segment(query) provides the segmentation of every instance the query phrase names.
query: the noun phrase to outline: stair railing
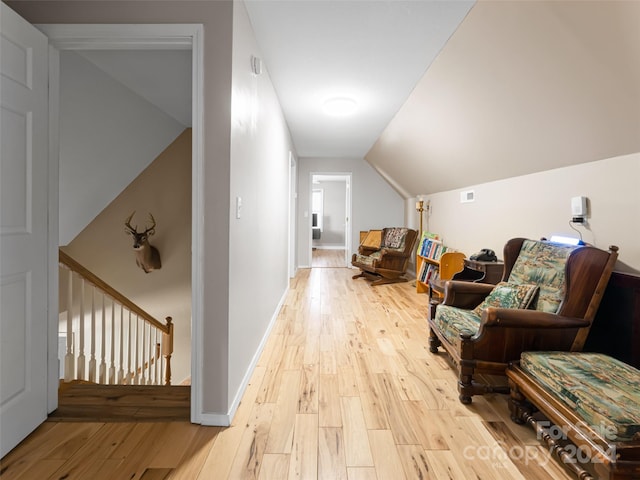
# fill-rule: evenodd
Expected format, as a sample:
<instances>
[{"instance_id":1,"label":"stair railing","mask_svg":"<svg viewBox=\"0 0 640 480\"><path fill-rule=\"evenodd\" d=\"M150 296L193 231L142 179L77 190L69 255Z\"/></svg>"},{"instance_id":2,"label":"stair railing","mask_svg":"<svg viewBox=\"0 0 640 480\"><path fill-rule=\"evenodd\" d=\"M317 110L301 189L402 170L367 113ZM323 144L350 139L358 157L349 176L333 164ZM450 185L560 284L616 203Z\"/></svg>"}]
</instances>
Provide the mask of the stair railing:
<instances>
[{"instance_id":1,"label":"stair railing","mask_svg":"<svg viewBox=\"0 0 640 480\"><path fill-rule=\"evenodd\" d=\"M80 264L63 251L59 249L60 289L64 294L60 300L60 336L65 338L65 352L61 375L65 382L79 380L102 384L171 385L171 358L173 351L173 325L171 317L166 317L166 325L159 321Z\"/></svg>"}]
</instances>

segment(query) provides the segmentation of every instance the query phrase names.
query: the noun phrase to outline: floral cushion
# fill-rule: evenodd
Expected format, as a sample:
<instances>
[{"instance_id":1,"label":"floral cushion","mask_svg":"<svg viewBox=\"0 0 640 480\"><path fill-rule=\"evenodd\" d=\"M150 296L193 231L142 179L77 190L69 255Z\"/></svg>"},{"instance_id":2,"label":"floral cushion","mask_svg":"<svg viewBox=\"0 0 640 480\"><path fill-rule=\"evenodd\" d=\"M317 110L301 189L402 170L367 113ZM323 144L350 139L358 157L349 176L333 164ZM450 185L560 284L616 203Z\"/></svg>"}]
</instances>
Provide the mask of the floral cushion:
<instances>
[{"instance_id":1,"label":"floral cushion","mask_svg":"<svg viewBox=\"0 0 640 480\"><path fill-rule=\"evenodd\" d=\"M640 440L640 371L624 363L603 354L578 352L524 352L521 356L521 367L531 375L542 385L559 399L582 417L584 421L608 440Z\"/></svg>"},{"instance_id":2,"label":"floral cushion","mask_svg":"<svg viewBox=\"0 0 640 480\"><path fill-rule=\"evenodd\" d=\"M480 315L476 314L473 310L466 310L446 305L438 305L434 321L438 329L450 343L455 344L461 333L467 333L473 335L478 331L480 323Z\"/></svg>"},{"instance_id":3,"label":"floral cushion","mask_svg":"<svg viewBox=\"0 0 640 480\"><path fill-rule=\"evenodd\" d=\"M519 284L511 284L507 282L499 282L481 304L474 309L476 315L481 316L483 310L489 307L524 309L528 308L539 289L538 285Z\"/></svg>"},{"instance_id":4,"label":"floral cushion","mask_svg":"<svg viewBox=\"0 0 640 480\"><path fill-rule=\"evenodd\" d=\"M386 248L391 250L404 251L406 237L409 229L402 227L392 227L390 228L385 228L381 248Z\"/></svg>"},{"instance_id":5,"label":"floral cushion","mask_svg":"<svg viewBox=\"0 0 640 480\"><path fill-rule=\"evenodd\" d=\"M369 255L366 255L356 254L355 262L351 262L353 263L357 263L365 265L372 267L374 263L374 261L380 258L382 254L382 251L376 251Z\"/></svg>"},{"instance_id":6,"label":"floral cushion","mask_svg":"<svg viewBox=\"0 0 640 480\"><path fill-rule=\"evenodd\" d=\"M538 284L540 288L537 299L533 304L534 309L545 312L556 313L563 299L565 290L565 266L568 256L578 247L530 240L525 240L508 279L510 284Z\"/></svg>"},{"instance_id":7,"label":"floral cushion","mask_svg":"<svg viewBox=\"0 0 640 480\"><path fill-rule=\"evenodd\" d=\"M472 310L468 310L446 305L438 305L434 321L439 330L450 343L455 343L461 333L476 334L479 329L482 311L490 306L504 308L527 308L538 291L538 285L512 285L505 282L500 282L479 306Z\"/></svg>"}]
</instances>

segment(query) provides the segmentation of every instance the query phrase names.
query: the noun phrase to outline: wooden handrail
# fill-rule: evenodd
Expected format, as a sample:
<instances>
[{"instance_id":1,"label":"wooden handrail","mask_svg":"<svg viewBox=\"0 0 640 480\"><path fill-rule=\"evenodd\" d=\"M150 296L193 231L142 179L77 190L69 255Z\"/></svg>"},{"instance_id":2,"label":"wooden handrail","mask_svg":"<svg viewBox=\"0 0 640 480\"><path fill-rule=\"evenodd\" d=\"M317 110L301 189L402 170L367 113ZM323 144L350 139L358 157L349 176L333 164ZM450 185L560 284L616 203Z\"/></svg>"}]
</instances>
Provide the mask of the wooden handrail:
<instances>
[{"instance_id":1,"label":"wooden handrail","mask_svg":"<svg viewBox=\"0 0 640 480\"><path fill-rule=\"evenodd\" d=\"M81 276L100 289L112 298L120 303L130 311L136 314L143 319L165 334L169 334L172 329L171 323L163 324L130 300L83 266L63 251L59 249L59 261L71 270L77 273Z\"/></svg>"}]
</instances>

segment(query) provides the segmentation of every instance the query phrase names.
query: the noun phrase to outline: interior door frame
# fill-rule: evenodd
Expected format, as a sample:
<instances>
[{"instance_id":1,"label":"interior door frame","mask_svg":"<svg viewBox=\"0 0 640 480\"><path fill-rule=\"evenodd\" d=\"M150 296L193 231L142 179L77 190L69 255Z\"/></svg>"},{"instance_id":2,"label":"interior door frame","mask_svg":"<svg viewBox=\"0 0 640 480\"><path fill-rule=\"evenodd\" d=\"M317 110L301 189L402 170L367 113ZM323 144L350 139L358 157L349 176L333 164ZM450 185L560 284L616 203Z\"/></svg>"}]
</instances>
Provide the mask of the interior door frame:
<instances>
[{"instance_id":1,"label":"interior door frame","mask_svg":"<svg viewBox=\"0 0 640 480\"><path fill-rule=\"evenodd\" d=\"M312 199L314 186L313 181L314 176L318 175L338 177L340 180L345 179L345 241L344 248L345 250L344 267L350 267L350 249L352 234L351 228L352 200L352 172L321 172L315 171L309 173L309 186L308 191L309 197L308 202L309 208L307 236L308 234L309 258L309 263L313 267L313 251L312 228Z\"/></svg>"},{"instance_id":2,"label":"interior door frame","mask_svg":"<svg viewBox=\"0 0 640 480\"><path fill-rule=\"evenodd\" d=\"M289 280L295 277L297 269L296 254L297 250L296 237L297 222L296 224L297 212L297 164L295 156L293 152L289 150L289 201L288 244L288 264Z\"/></svg>"},{"instance_id":3,"label":"interior door frame","mask_svg":"<svg viewBox=\"0 0 640 480\"><path fill-rule=\"evenodd\" d=\"M203 326L203 270L204 250L203 227L198 220L204 216L204 136L203 132L204 116L204 63L203 24L41 24L35 26L50 39L49 70L50 92L49 99L50 121L50 203L49 207L51 263L57 265L58 191L59 146L57 141L59 130L59 50L112 50L143 49L156 50L191 49L192 53L192 260L191 377L191 422L202 423L202 347L201 343ZM50 312L48 337L50 350L57 348L58 314L58 290L57 269L52 269L49 279L50 288L49 303ZM58 377L57 354L54 349L55 360L49 352L48 379L48 411L53 411L57 406Z\"/></svg>"}]
</instances>

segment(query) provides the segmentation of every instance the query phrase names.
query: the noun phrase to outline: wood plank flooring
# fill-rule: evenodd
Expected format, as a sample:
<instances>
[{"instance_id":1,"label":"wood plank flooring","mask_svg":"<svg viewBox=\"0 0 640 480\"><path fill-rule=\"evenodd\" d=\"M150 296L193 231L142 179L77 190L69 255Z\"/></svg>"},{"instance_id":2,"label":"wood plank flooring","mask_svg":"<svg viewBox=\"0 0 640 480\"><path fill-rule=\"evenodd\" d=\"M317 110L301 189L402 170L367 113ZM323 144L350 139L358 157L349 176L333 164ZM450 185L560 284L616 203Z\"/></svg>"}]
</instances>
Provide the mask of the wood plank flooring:
<instances>
[{"instance_id":1,"label":"wood plank flooring","mask_svg":"<svg viewBox=\"0 0 640 480\"><path fill-rule=\"evenodd\" d=\"M312 268L334 268L345 267L345 249L323 249L317 248L312 250Z\"/></svg>"},{"instance_id":2,"label":"wood plank flooring","mask_svg":"<svg viewBox=\"0 0 640 480\"><path fill-rule=\"evenodd\" d=\"M262 479L400 480L405 479L571 479L535 437L534 431L510 422L506 396L495 394L475 398L469 407L458 403L455 376L444 354L429 354L425 321L427 298L416 294L409 283L372 287L364 279L351 280L352 270L345 268L318 268L301 270L291 284L290 292L269 338L230 428L194 426L186 422L149 422L127 423L89 422L46 422L0 462L1 480L26 479L78 480L159 479Z\"/></svg>"}]
</instances>

